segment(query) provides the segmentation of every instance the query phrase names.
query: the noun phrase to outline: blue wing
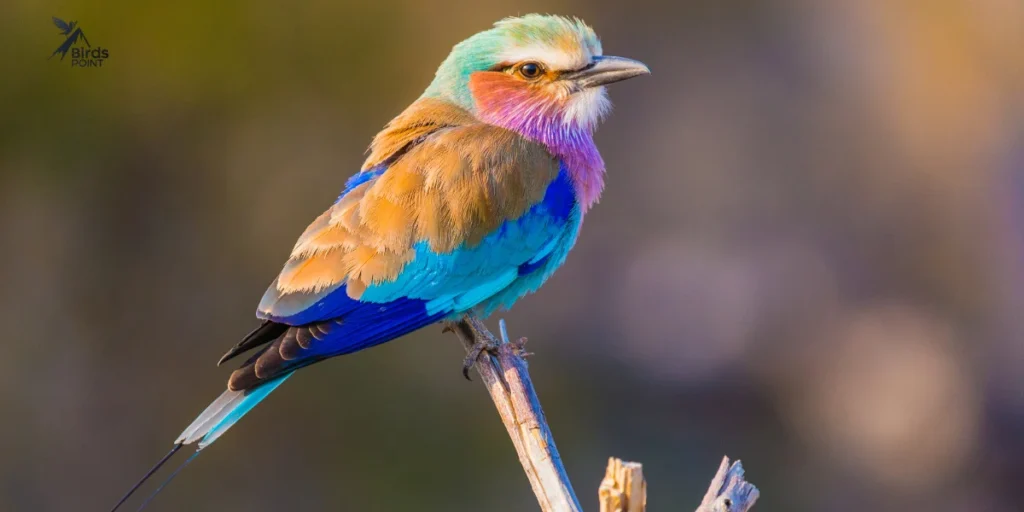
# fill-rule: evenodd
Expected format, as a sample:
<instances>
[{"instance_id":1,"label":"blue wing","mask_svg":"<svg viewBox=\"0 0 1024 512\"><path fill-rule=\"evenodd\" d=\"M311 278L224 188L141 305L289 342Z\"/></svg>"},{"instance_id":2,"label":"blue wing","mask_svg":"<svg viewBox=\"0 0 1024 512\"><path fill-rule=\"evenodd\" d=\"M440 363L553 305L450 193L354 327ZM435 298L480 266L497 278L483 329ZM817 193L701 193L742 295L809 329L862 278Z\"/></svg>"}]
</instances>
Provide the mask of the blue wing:
<instances>
[{"instance_id":1,"label":"blue wing","mask_svg":"<svg viewBox=\"0 0 1024 512\"><path fill-rule=\"evenodd\" d=\"M53 22L55 26L61 30L64 35L68 34L71 30L71 26L66 22L56 17L52 17Z\"/></svg>"},{"instance_id":2,"label":"blue wing","mask_svg":"<svg viewBox=\"0 0 1024 512\"><path fill-rule=\"evenodd\" d=\"M448 254L436 254L426 242L416 244L414 257L394 280L368 286L358 299L352 299L344 284L322 295L312 304L302 293L276 298L258 312L259 317L272 323L289 325L285 333L232 374L229 384L231 390L249 389L301 367L331 357L353 352L388 341L435 322L475 309L486 315L497 308L509 306L522 295L536 290L564 260L578 233L580 213L568 172L563 169L548 187L542 200L517 219L506 221L472 248L460 247ZM347 184L348 191L375 177L369 171L356 176Z\"/></svg>"}]
</instances>

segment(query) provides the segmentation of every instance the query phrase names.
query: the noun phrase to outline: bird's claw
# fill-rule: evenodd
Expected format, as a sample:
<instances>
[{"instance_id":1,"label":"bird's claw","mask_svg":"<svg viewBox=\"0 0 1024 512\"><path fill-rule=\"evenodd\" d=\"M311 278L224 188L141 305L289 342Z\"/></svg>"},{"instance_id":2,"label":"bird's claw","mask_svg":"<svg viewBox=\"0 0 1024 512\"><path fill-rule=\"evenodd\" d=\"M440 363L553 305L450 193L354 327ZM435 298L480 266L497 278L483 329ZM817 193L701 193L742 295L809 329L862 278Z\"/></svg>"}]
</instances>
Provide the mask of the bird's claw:
<instances>
[{"instance_id":1,"label":"bird's claw","mask_svg":"<svg viewBox=\"0 0 1024 512\"><path fill-rule=\"evenodd\" d=\"M510 343L510 344L515 352L519 357L526 358L534 355L534 353L525 351L525 346L528 340L526 337L521 337L514 342Z\"/></svg>"},{"instance_id":2,"label":"bird's claw","mask_svg":"<svg viewBox=\"0 0 1024 512\"><path fill-rule=\"evenodd\" d=\"M526 337L521 337L514 341L510 341L505 321L503 319L499 321L499 331L501 339L497 340L489 333L474 332L475 341L464 361L463 368L463 375L468 380L472 380L469 375L469 372L477 362L481 354L485 351L496 357L501 346L506 345L511 348L512 353L521 358L526 358L534 354L526 351L525 346L528 341ZM450 325L446 325L446 328L451 329Z\"/></svg>"},{"instance_id":3,"label":"bird's claw","mask_svg":"<svg viewBox=\"0 0 1024 512\"><path fill-rule=\"evenodd\" d=\"M507 330L507 326L504 319L500 319L499 322L499 330L502 341L502 343L510 346L514 354L522 358L526 358L535 354L525 351L525 348L528 338L524 337L520 337L515 341L510 341L509 335Z\"/></svg>"},{"instance_id":4,"label":"bird's claw","mask_svg":"<svg viewBox=\"0 0 1024 512\"><path fill-rule=\"evenodd\" d=\"M476 363L481 354L485 351L492 355L497 355L497 351L500 345L499 343L489 337L484 337L484 339L476 341L472 347L464 360L462 371L464 377L468 380L472 380L469 373Z\"/></svg>"}]
</instances>

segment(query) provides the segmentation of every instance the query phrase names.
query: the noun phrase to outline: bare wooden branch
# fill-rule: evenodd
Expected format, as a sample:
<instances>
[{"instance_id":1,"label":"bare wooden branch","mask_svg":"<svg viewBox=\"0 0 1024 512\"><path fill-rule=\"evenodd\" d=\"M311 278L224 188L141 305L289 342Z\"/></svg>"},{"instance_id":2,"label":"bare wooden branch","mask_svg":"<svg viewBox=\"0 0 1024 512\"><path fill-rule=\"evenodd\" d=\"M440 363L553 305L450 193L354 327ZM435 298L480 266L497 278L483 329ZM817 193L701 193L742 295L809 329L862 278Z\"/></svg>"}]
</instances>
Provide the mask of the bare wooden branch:
<instances>
[{"instance_id":1,"label":"bare wooden branch","mask_svg":"<svg viewBox=\"0 0 1024 512\"><path fill-rule=\"evenodd\" d=\"M742 463L738 460L730 464L729 457L724 457L716 474L701 504L695 512L746 512L752 507L759 497L759 492L756 487L745 481Z\"/></svg>"},{"instance_id":2,"label":"bare wooden branch","mask_svg":"<svg viewBox=\"0 0 1024 512\"><path fill-rule=\"evenodd\" d=\"M526 339L521 337L517 342L509 342L502 320L502 339L498 340L477 317L468 314L463 320L448 325L461 339L468 353L473 353L473 348L479 341L497 347L495 357L487 351L480 352L474 366L488 390L513 443L527 477L543 512L581 512L581 507L568 478L528 372L523 349Z\"/></svg>"},{"instance_id":3,"label":"bare wooden branch","mask_svg":"<svg viewBox=\"0 0 1024 512\"><path fill-rule=\"evenodd\" d=\"M643 475L642 464L634 462L626 462L612 456L609 460L605 476L600 485L599 492L600 512L644 512L646 505L646 482Z\"/></svg>"},{"instance_id":4,"label":"bare wooden branch","mask_svg":"<svg viewBox=\"0 0 1024 512\"><path fill-rule=\"evenodd\" d=\"M500 322L501 340L494 336L478 318L471 314L456 322L447 322L446 329L456 332L470 356L477 356L473 366L488 390L515 448L522 466L543 512L583 512L570 483L528 372L524 348L526 337L513 342L509 341L504 321ZM641 464L611 458L599 491L601 512L645 512L647 491ZM697 512L748 512L760 495L758 489L744 480L744 471L740 460L732 463L725 456ZM479 350L482 345L494 350Z\"/></svg>"}]
</instances>

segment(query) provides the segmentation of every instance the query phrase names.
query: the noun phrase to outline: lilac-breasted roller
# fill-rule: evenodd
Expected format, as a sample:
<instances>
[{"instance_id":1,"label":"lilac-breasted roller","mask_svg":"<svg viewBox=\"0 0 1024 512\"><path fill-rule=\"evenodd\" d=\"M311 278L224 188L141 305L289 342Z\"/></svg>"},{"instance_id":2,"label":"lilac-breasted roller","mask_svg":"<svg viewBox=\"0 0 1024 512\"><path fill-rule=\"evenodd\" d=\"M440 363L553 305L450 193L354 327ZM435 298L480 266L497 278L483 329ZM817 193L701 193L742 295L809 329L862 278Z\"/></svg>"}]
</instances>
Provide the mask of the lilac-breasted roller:
<instances>
[{"instance_id":1,"label":"lilac-breasted roller","mask_svg":"<svg viewBox=\"0 0 1024 512\"><path fill-rule=\"evenodd\" d=\"M256 351L229 377L227 389L177 437L173 450L146 477L183 445L196 444L198 452L213 442L297 370L323 360L381 344L428 325L474 312L483 317L538 289L564 261L577 238L585 214L603 192L604 163L593 141L594 128L610 108L604 85L649 73L644 63L605 55L594 31L580 20L555 16L529 15L505 19L455 46L424 93L374 137L362 169L348 180L340 197L301 234L284 266L261 299L256 315L264 322L222 357L220 364L250 350Z\"/></svg>"}]
</instances>

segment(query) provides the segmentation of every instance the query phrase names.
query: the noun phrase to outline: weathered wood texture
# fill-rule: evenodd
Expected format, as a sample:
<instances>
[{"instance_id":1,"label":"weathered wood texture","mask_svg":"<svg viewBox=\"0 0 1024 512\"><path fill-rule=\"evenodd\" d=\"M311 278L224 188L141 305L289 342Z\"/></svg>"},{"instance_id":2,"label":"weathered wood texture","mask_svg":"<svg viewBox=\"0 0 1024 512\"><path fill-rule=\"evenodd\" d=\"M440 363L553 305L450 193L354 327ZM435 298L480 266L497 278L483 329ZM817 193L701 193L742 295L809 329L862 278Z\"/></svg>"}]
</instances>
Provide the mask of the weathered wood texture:
<instances>
[{"instance_id":1,"label":"weathered wood texture","mask_svg":"<svg viewBox=\"0 0 1024 512\"><path fill-rule=\"evenodd\" d=\"M492 355L486 351L481 352L474 367L486 386L513 443L527 477L543 512L581 512L582 509L570 483L528 372L526 360L522 357L525 338L510 343L502 321L503 340L497 339L476 316L468 316L461 321L450 326L458 335L469 352L478 340L497 347L497 356Z\"/></svg>"},{"instance_id":2,"label":"weathered wood texture","mask_svg":"<svg viewBox=\"0 0 1024 512\"><path fill-rule=\"evenodd\" d=\"M721 464L701 504L695 512L748 512L760 496L757 488L745 480L744 470L740 460L730 463L729 457L723 457Z\"/></svg>"},{"instance_id":3,"label":"weathered wood texture","mask_svg":"<svg viewBox=\"0 0 1024 512\"><path fill-rule=\"evenodd\" d=\"M600 512L644 512L646 505L646 482L644 478L641 464L634 462L626 462L614 457L609 459L609 461L604 478L599 487Z\"/></svg>"},{"instance_id":4,"label":"weathered wood texture","mask_svg":"<svg viewBox=\"0 0 1024 512\"><path fill-rule=\"evenodd\" d=\"M480 341L496 350L479 352L474 367L489 392L517 453L522 466L543 512L583 512L573 490L529 375L524 350L525 338L509 341L504 322L501 320L501 340L497 339L476 316L468 315L459 322L450 322L446 327L457 334L470 355ZM642 512L646 509L647 490L641 464L611 458L599 490L600 512ZM697 512L748 512L759 497L757 488L745 481L741 461L731 463L725 456Z\"/></svg>"}]
</instances>

